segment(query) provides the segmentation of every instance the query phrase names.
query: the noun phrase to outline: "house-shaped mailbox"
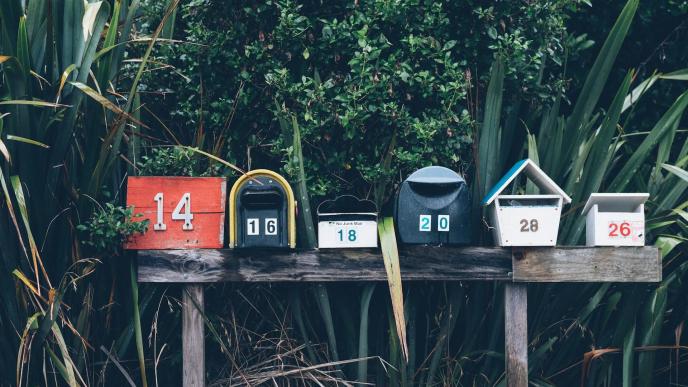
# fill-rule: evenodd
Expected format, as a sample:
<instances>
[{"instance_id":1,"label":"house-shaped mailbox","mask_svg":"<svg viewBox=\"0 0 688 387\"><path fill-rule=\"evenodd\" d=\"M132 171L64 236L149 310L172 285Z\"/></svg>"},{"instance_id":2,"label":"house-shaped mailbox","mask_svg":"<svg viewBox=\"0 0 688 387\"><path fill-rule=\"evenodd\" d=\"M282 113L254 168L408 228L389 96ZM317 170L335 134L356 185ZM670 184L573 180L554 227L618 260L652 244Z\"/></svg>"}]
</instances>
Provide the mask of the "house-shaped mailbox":
<instances>
[{"instance_id":1,"label":"house-shaped mailbox","mask_svg":"<svg viewBox=\"0 0 688 387\"><path fill-rule=\"evenodd\" d=\"M232 187L229 198L229 212L230 248L268 247L285 248L294 248L296 243L296 205L293 192L289 184L281 175L269 170L259 169L247 173L239 178Z\"/></svg>"},{"instance_id":2,"label":"house-shaped mailbox","mask_svg":"<svg viewBox=\"0 0 688 387\"><path fill-rule=\"evenodd\" d=\"M645 225L644 204L649 197L649 193L592 193L586 203L582 213L586 216L586 245L591 246L643 246L645 242Z\"/></svg>"},{"instance_id":3,"label":"house-shaped mailbox","mask_svg":"<svg viewBox=\"0 0 688 387\"><path fill-rule=\"evenodd\" d=\"M529 158L518 162L508 171L483 199L482 206L489 206L489 217L495 243L500 246L554 246L557 240L559 224L563 204L571 203L571 198ZM544 194L530 195L502 195L502 193L522 171Z\"/></svg>"},{"instance_id":4,"label":"house-shaped mailbox","mask_svg":"<svg viewBox=\"0 0 688 387\"><path fill-rule=\"evenodd\" d=\"M413 173L402 183L394 204L394 218L398 230L400 241L407 244L427 244L431 245L448 244L466 244L470 242L470 195L465 181L461 175L445 167L431 166L420 169Z\"/></svg>"},{"instance_id":5,"label":"house-shaped mailbox","mask_svg":"<svg viewBox=\"0 0 688 387\"><path fill-rule=\"evenodd\" d=\"M318 242L319 248L354 248L377 247L377 207L372 201L359 199L350 195L345 195L332 200L323 201L318 207Z\"/></svg>"}]
</instances>

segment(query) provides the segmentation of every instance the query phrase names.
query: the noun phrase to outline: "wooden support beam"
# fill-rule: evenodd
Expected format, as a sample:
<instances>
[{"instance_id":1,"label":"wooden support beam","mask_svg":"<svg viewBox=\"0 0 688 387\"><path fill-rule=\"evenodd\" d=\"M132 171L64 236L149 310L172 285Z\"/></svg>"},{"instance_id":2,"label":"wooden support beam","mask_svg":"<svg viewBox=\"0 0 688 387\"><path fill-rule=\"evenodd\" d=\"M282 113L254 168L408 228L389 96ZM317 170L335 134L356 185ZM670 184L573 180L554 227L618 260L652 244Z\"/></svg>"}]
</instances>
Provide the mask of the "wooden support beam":
<instances>
[{"instance_id":1,"label":"wooden support beam","mask_svg":"<svg viewBox=\"0 0 688 387\"><path fill-rule=\"evenodd\" d=\"M583 247L545 248L532 248L520 250L514 249L513 272L513 281L518 282L660 282L662 277L661 259L657 247L626 247L620 248L606 247L587 248Z\"/></svg>"},{"instance_id":2,"label":"wooden support beam","mask_svg":"<svg viewBox=\"0 0 688 387\"><path fill-rule=\"evenodd\" d=\"M204 289L202 284L188 284L184 286L183 294L182 313L182 336L183 358L183 387L205 387L205 352L203 310L204 306Z\"/></svg>"},{"instance_id":3,"label":"wooden support beam","mask_svg":"<svg viewBox=\"0 0 688 387\"><path fill-rule=\"evenodd\" d=\"M505 284L505 359L506 379L508 387L528 387L528 348L527 325L527 284Z\"/></svg>"},{"instance_id":4,"label":"wooden support beam","mask_svg":"<svg viewBox=\"0 0 688 387\"><path fill-rule=\"evenodd\" d=\"M558 247L514 248L513 250L504 248L403 246L400 250L401 279L409 281L438 281L481 280L529 282L661 282L661 263L658 249L654 247ZM138 282L183 283L244 282L332 282L355 281L386 281L386 273L380 251L375 249L272 250L250 250L209 249L205 250L141 250L138 255Z\"/></svg>"},{"instance_id":5,"label":"wooden support beam","mask_svg":"<svg viewBox=\"0 0 688 387\"><path fill-rule=\"evenodd\" d=\"M242 282L330 282L353 281L387 281L387 276L380 250L372 249L287 250L228 250L180 250L140 251L138 256L139 282L192 282L196 283L229 281ZM429 281L482 280L511 281L511 250L505 249L467 247L463 248L414 246L400 249L401 279Z\"/></svg>"}]
</instances>

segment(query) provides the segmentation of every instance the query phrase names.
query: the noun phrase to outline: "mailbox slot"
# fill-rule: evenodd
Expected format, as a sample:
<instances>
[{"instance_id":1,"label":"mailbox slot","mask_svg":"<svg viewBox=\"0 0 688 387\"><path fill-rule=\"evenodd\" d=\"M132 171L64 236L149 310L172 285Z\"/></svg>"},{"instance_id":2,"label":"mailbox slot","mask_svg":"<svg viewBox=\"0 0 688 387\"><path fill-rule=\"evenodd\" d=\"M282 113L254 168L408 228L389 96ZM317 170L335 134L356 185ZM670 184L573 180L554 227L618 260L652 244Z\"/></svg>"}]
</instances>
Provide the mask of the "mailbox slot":
<instances>
[{"instance_id":1,"label":"mailbox slot","mask_svg":"<svg viewBox=\"0 0 688 387\"><path fill-rule=\"evenodd\" d=\"M447 168L434 166L420 169L412 174L403 182L397 195L394 208L395 222L401 242L408 244L426 244L431 245L452 244L456 245L469 243L471 238L469 223L470 219L470 195L465 181L461 175Z\"/></svg>"},{"instance_id":2,"label":"mailbox slot","mask_svg":"<svg viewBox=\"0 0 688 387\"><path fill-rule=\"evenodd\" d=\"M295 203L293 193L289 185L283 177L272 171L264 170L254 170L239 178L232 188L230 195L230 247L244 248L259 247L281 248L290 247L295 247Z\"/></svg>"},{"instance_id":3,"label":"mailbox slot","mask_svg":"<svg viewBox=\"0 0 688 387\"><path fill-rule=\"evenodd\" d=\"M264 190L252 189L248 189L242 193L242 202L246 207L259 208L277 208L281 206L284 200L282 192L279 191L271 187L267 188L269 189Z\"/></svg>"}]
</instances>

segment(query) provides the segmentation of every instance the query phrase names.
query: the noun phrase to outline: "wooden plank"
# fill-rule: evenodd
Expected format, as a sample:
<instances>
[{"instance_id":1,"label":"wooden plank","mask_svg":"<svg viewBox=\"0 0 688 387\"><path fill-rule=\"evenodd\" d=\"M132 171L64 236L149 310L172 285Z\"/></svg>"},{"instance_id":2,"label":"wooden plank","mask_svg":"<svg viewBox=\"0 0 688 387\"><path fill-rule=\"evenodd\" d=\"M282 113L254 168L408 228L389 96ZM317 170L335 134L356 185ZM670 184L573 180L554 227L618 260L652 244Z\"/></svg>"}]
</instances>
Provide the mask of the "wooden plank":
<instances>
[{"instance_id":1,"label":"wooden plank","mask_svg":"<svg viewBox=\"0 0 688 387\"><path fill-rule=\"evenodd\" d=\"M507 387L528 387L528 348L527 325L527 284L514 284L510 283L505 285L505 364Z\"/></svg>"},{"instance_id":2,"label":"wooden plank","mask_svg":"<svg viewBox=\"0 0 688 387\"><path fill-rule=\"evenodd\" d=\"M205 387L205 358L204 325L202 313L204 306L204 290L202 284L188 284L184 286L182 310L182 335L183 357L183 387Z\"/></svg>"},{"instance_id":3,"label":"wooden plank","mask_svg":"<svg viewBox=\"0 0 688 387\"><path fill-rule=\"evenodd\" d=\"M625 247L621 248L607 247L565 247L563 248L531 248L520 250L514 250L513 269L513 281L518 282L660 282L662 278L662 270L659 250L655 247Z\"/></svg>"},{"instance_id":4,"label":"wooden plank","mask_svg":"<svg viewBox=\"0 0 688 387\"><path fill-rule=\"evenodd\" d=\"M246 282L297 282L386 281L386 273L380 252L376 249L343 249L298 251L278 250L190 250L140 251L138 256L139 282L189 282L202 283L227 281ZM511 281L511 250L498 248L406 246L400 249L401 276L405 280L440 281L469 280L494 280Z\"/></svg>"},{"instance_id":5,"label":"wooden plank","mask_svg":"<svg viewBox=\"0 0 688 387\"><path fill-rule=\"evenodd\" d=\"M133 206L135 214L143 215L134 219L138 221L150 220L149 227L146 233L133 236L125 245L125 249L137 250L148 249L183 249L206 248L221 248L224 244L225 211L226 193L226 178L157 177L128 177L127 206ZM190 212L193 216L191 223L193 229L187 231L182 228L185 222L181 220L172 220L172 213L187 192L190 196ZM154 225L157 221L157 211L158 201L154 200L158 193L162 193L163 214L162 219L166 226L166 230L155 230ZM181 214L185 213L183 208Z\"/></svg>"}]
</instances>

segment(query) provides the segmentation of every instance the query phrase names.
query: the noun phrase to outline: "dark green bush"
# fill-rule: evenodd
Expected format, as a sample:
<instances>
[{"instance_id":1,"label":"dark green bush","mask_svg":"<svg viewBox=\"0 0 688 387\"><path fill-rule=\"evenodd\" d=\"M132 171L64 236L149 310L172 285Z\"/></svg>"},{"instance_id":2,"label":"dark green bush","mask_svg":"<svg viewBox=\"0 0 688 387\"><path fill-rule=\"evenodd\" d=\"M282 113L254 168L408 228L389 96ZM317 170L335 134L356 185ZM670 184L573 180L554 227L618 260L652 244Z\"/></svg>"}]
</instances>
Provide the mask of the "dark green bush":
<instances>
[{"instance_id":1,"label":"dark green bush","mask_svg":"<svg viewBox=\"0 0 688 387\"><path fill-rule=\"evenodd\" d=\"M244 167L283 167L291 146L290 133L283 132L277 123L277 116L296 115L304 142L304 160L310 193L316 197L346 192L368 195L374 183L388 177L399 178L420 167L435 163L470 173L472 144L484 86L482 81L495 53L500 52L507 58L507 81L512 91L537 101L551 99L559 87L556 73L543 73L544 64L556 69L563 62L566 16L577 7L564 0L532 3L502 2L484 6L458 2L412 1L332 2L304 1L229 2L208 0L184 4L177 19L175 38L186 42L159 51L157 60L174 65L175 71L160 70L145 80L148 93L164 93L164 99L148 98L152 108L182 140L190 143L200 130L210 140L222 139L228 146L221 156ZM150 1L146 8L153 26L159 18L161 3ZM392 167L387 172L380 166L392 143Z\"/></svg>"},{"instance_id":2,"label":"dark green bush","mask_svg":"<svg viewBox=\"0 0 688 387\"><path fill-rule=\"evenodd\" d=\"M147 232L149 220L136 221L136 218L140 218L143 214L134 214L134 207L127 207L117 206L111 203L106 203L105 206L94 212L90 219L83 224L78 225L77 229L86 235L82 243L92 249L94 253L100 256L111 256L116 255L121 249L122 244L128 241L134 234Z\"/></svg>"}]
</instances>

